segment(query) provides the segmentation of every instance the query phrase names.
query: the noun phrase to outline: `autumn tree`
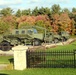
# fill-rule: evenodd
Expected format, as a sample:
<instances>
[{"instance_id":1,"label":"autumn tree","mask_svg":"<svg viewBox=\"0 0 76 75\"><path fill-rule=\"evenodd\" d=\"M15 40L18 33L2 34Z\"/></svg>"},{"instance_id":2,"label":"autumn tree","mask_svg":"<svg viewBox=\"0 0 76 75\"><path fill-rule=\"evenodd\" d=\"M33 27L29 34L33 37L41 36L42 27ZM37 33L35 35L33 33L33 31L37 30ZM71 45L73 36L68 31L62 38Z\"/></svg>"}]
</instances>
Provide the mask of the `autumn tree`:
<instances>
[{"instance_id":1,"label":"autumn tree","mask_svg":"<svg viewBox=\"0 0 76 75\"><path fill-rule=\"evenodd\" d=\"M38 15L40 16L36 16L35 23L35 25L46 28L49 32L51 29L50 20L48 16L46 15Z\"/></svg>"},{"instance_id":2,"label":"autumn tree","mask_svg":"<svg viewBox=\"0 0 76 75\"><path fill-rule=\"evenodd\" d=\"M74 7L73 6L72 11L70 15L70 19L72 20L72 25L74 26L73 29L74 34L76 35L76 8Z\"/></svg>"},{"instance_id":3,"label":"autumn tree","mask_svg":"<svg viewBox=\"0 0 76 75\"><path fill-rule=\"evenodd\" d=\"M1 20L3 22L7 24L8 25L9 25L10 32L12 29L15 29L17 24L16 19L16 17L14 16L4 16L6 17L2 17Z\"/></svg>"},{"instance_id":4,"label":"autumn tree","mask_svg":"<svg viewBox=\"0 0 76 75\"><path fill-rule=\"evenodd\" d=\"M59 14L53 14L51 17L50 23L51 21L52 30L50 31L56 32L54 33L58 32L58 27L57 23L58 25Z\"/></svg>"},{"instance_id":5,"label":"autumn tree","mask_svg":"<svg viewBox=\"0 0 76 75\"><path fill-rule=\"evenodd\" d=\"M62 13L59 18L58 21L59 28L63 31L67 31L71 33L72 27L72 22L68 15L69 14L63 13Z\"/></svg>"},{"instance_id":6,"label":"autumn tree","mask_svg":"<svg viewBox=\"0 0 76 75\"><path fill-rule=\"evenodd\" d=\"M33 16L22 16L18 18L16 19L18 20L16 20L18 24L18 28L20 28L25 25L25 26L28 25L34 25L35 21L35 17Z\"/></svg>"}]
</instances>

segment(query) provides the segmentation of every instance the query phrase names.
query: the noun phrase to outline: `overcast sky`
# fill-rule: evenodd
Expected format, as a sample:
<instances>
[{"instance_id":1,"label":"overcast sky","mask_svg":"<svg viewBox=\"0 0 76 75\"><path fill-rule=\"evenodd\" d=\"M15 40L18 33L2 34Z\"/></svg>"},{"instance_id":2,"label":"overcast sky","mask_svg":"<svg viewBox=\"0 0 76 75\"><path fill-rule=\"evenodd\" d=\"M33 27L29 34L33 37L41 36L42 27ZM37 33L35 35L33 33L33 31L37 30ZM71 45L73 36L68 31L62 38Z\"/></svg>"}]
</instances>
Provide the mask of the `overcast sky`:
<instances>
[{"instance_id":1,"label":"overcast sky","mask_svg":"<svg viewBox=\"0 0 76 75\"><path fill-rule=\"evenodd\" d=\"M36 6L40 8L41 7L47 7L52 8L50 7L54 4L59 4L61 8L67 8L71 10L74 6L76 9L76 0L0 0L0 9L8 7L11 7L13 10L22 9L20 10L25 9L31 8L29 9L34 9Z\"/></svg>"}]
</instances>

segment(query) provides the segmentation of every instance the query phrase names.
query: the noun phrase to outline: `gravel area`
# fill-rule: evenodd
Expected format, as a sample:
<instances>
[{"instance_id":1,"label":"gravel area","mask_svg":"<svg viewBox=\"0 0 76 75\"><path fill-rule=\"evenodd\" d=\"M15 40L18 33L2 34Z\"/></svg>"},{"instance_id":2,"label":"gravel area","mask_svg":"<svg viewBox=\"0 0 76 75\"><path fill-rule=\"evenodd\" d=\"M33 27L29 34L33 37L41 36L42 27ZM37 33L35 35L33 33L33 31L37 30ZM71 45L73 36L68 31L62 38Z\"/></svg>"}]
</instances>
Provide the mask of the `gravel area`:
<instances>
[{"instance_id":1,"label":"gravel area","mask_svg":"<svg viewBox=\"0 0 76 75\"><path fill-rule=\"evenodd\" d=\"M0 70L4 70L5 68L6 66L7 68L7 64L0 64Z\"/></svg>"},{"instance_id":2,"label":"gravel area","mask_svg":"<svg viewBox=\"0 0 76 75\"><path fill-rule=\"evenodd\" d=\"M8 55L9 56L14 54L14 52L12 50L8 51L4 51L0 50L0 56L4 55L7 56Z\"/></svg>"}]
</instances>

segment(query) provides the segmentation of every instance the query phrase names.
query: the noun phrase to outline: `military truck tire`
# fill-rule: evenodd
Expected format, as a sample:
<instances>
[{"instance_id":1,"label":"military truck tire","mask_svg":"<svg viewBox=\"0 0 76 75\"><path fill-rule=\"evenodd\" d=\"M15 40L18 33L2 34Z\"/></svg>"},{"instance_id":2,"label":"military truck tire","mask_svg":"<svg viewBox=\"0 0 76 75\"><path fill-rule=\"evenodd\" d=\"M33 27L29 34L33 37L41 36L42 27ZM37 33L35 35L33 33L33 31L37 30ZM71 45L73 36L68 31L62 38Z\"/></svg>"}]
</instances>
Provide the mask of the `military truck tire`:
<instances>
[{"instance_id":1,"label":"military truck tire","mask_svg":"<svg viewBox=\"0 0 76 75\"><path fill-rule=\"evenodd\" d=\"M34 46L38 46L41 45L41 41L37 39L34 39L33 44Z\"/></svg>"},{"instance_id":2,"label":"military truck tire","mask_svg":"<svg viewBox=\"0 0 76 75\"><path fill-rule=\"evenodd\" d=\"M54 43L58 43L59 40L56 38L54 39Z\"/></svg>"},{"instance_id":3,"label":"military truck tire","mask_svg":"<svg viewBox=\"0 0 76 75\"><path fill-rule=\"evenodd\" d=\"M65 42L67 40L64 36L62 39L62 42Z\"/></svg>"},{"instance_id":4,"label":"military truck tire","mask_svg":"<svg viewBox=\"0 0 76 75\"><path fill-rule=\"evenodd\" d=\"M1 44L1 50L3 51L7 51L11 49L10 44L9 42L5 41L4 40Z\"/></svg>"}]
</instances>

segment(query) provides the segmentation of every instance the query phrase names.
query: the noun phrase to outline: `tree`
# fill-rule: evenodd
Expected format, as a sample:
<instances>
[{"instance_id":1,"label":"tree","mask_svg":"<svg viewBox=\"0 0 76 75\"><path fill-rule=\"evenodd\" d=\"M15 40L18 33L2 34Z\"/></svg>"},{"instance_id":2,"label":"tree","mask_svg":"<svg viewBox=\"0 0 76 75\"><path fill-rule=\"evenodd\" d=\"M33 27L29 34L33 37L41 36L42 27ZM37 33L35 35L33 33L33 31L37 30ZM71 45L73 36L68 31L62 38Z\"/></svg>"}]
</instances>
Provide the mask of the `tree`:
<instances>
[{"instance_id":1,"label":"tree","mask_svg":"<svg viewBox=\"0 0 76 75\"><path fill-rule=\"evenodd\" d=\"M58 27L57 23L58 25L59 14L52 14L51 18L50 22L51 20L52 31L56 33L58 32Z\"/></svg>"},{"instance_id":2,"label":"tree","mask_svg":"<svg viewBox=\"0 0 76 75\"><path fill-rule=\"evenodd\" d=\"M18 9L15 15L18 17L20 17L22 14L21 10L19 9Z\"/></svg>"},{"instance_id":3,"label":"tree","mask_svg":"<svg viewBox=\"0 0 76 75\"><path fill-rule=\"evenodd\" d=\"M72 25L74 26L72 31L74 31L75 36L76 34L76 13L74 12L72 12L70 16L70 17L72 21Z\"/></svg>"},{"instance_id":4,"label":"tree","mask_svg":"<svg viewBox=\"0 0 76 75\"><path fill-rule=\"evenodd\" d=\"M71 33L76 35L76 8L72 8L72 11L70 15L70 19L72 20L73 29L72 30L73 33Z\"/></svg>"},{"instance_id":5,"label":"tree","mask_svg":"<svg viewBox=\"0 0 76 75\"><path fill-rule=\"evenodd\" d=\"M55 4L53 6L52 4L51 10L52 14L54 14L58 13L59 15L61 8L59 5Z\"/></svg>"},{"instance_id":6,"label":"tree","mask_svg":"<svg viewBox=\"0 0 76 75\"><path fill-rule=\"evenodd\" d=\"M70 14L70 12L68 8L65 8L61 11L64 13Z\"/></svg>"},{"instance_id":7,"label":"tree","mask_svg":"<svg viewBox=\"0 0 76 75\"><path fill-rule=\"evenodd\" d=\"M13 11L12 9L8 7L9 8L6 8L2 9L0 13L4 16L7 16L12 15Z\"/></svg>"},{"instance_id":8,"label":"tree","mask_svg":"<svg viewBox=\"0 0 76 75\"><path fill-rule=\"evenodd\" d=\"M32 12L32 15L36 16L39 15L39 10L37 6Z\"/></svg>"},{"instance_id":9,"label":"tree","mask_svg":"<svg viewBox=\"0 0 76 75\"><path fill-rule=\"evenodd\" d=\"M2 21L0 21L0 34L5 34L3 33L9 32L9 25L6 23Z\"/></svg>"},{"instance_id":10,"label":"tree","mask_svg":"<svg viewBox=\"0 0 76 75\"><path fill-rule=\"evenodd\" d=\"M76 13L76 8L72 8L72 12L75 13Z\"/></svg>"},{"instance_id":11,"label":"tree","mask_svg":"<svg viewBox=\"0 0 76 75\"><path fill-rule=\"evenodd\" d=\"M8 26L9 24L9 29L11 30L16 28L17 22L16 21L16 17L14 16L4 16L2 17L1 18L1 22L5 22Z\"/></svg>"},{"instance_id":12,"label":"tree","mask_svg":"<svg viewBox=\"0 0 76 75\"><path fill-rule=\"evenodd\" d=\"M25 10L22 10L22 15L31 15L31 10L29 9Z\"/></svg>"},{"instance_id":13,"label":"tree","mask_svg":"<svg viewBox=\"0 0 76 75\"><path fill-rule=\"evenodd\" d=\"M31 24L29 25L34 25L35 21L35 17L33 16L22 16L20 17L16 19L18 20L16 20L18 24L18 27L21 27L22 24L24 27L24 23L25 25L29 24L27 25Z\"/></svg>"},{"instance_id":14,"label":"tree","mask_svg":"<svg viewBox=\"0 0 76 75\"><path fill-rule=\"evenodd\" d=\"M41 7L38 12L40 16L41 15L45 15L45 8L43 7Z\"/></svg>"},{"instance_id":15,"label":"tree","mask_svg":"<svg viewBox=\"0 0 76 75\"><path fill-rule=\"evenodd\" d=\"M35 25L46 28L49 32L51 29L50 20L48 16L46 15L38 15L40 16L36 16L35 22L36 20Z\"/></svg>"},{"instance_id":16,"label":"tree","mask_svg":"<svg viewBox=\"0 0 76 75\"><path fill-rule=\"evenodd\" d=\"M39 9L39 15L47 15L51 14L51 12L49 8L47 6L46 8L42 7Z\"/></svg>"},{"instance_id":17,"label":"tree","mask_svg":"<svg viewBox=\"0 0 76 75\"><path fill-rule=\"evenodd\" d=\"M62 30L63 31L67 31L71 33L72 27L72 23L71 19L70 19L68 14L64 13L63 13L59 16L58 23L59 24L57 24L60 30L58 31Z\"/></svg>"},{"instance_id":18,"label":"tree","mask_svg":"<svg viewBox=\"0 0 76 75\"><path fill-rule=\"evenodd\" d=\"M30 26L32 26L30 22L22 22L18 27L18 29L23 28L23 29L27 27L26 26L32 27Z\"/></svg>"}]
</instances>

